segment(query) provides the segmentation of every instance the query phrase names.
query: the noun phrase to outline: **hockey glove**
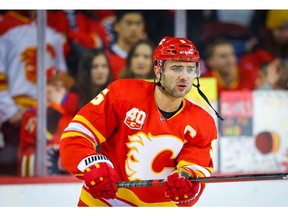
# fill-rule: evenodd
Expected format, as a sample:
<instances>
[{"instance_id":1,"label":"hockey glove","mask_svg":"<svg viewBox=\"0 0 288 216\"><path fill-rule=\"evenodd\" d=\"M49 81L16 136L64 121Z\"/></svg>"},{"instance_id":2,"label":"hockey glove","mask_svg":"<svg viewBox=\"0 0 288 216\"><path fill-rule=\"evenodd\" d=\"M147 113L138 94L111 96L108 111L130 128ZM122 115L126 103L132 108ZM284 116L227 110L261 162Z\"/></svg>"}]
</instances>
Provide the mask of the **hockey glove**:
<instances>
[{"instance_id":1,"label":"hockey glove","mask_svg":"<svg viewBox=\"0 0 288 216\"><path fill-rule=\"evenodd\" d=\"M107 161L107 162L103 161L99 162L95 161L95 163L84 170L84 179L85 185L88 189L90 194L95 198L100 198L111 199L116 198L117 187L116 183L118 178L118 176L111 163L107 157ZM104 158L102 157L106 158L106 157L102 155L94 155L93 157L95 158L99 157Z\"/></svg>"},{"instance_id":2,"label":"hockey glove","mask_svg":"<svg viewBox=\"0 0 288 216\"><path fill-rule=\"evenodd\" d=\"M163 181L163 187L165 192L165 196L175 203L180 204L182 204L190 202L196 198L199 193L200 189L200 183L198 183L189 181L188 177L193 177L193 176L197 177L197 176L192 170L192 174L191 172L183 174L182 169L181 172L178 170L169 175L165 181Z\"/></svg>"}]
</instances>

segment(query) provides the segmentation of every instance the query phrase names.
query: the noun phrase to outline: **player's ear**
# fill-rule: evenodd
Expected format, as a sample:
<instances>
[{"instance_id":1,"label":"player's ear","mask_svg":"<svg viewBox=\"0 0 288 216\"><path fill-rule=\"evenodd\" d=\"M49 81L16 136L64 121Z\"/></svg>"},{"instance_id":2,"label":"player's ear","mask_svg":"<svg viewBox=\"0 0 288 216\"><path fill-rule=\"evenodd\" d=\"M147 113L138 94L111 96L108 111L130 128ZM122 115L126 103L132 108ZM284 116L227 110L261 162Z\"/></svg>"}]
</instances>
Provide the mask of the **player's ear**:
<instances>
[{"instance_id":1,"label":"player's ear","mask_svg":"<svg viewBox=\"0 0 288 216\"><path fill-rule=\"evenodd\" d=\"M160 77L160 73L162 72L162 68L159 66L154 66L154 71L157 78L158 80Z\"/></svg>"}]
</instances>

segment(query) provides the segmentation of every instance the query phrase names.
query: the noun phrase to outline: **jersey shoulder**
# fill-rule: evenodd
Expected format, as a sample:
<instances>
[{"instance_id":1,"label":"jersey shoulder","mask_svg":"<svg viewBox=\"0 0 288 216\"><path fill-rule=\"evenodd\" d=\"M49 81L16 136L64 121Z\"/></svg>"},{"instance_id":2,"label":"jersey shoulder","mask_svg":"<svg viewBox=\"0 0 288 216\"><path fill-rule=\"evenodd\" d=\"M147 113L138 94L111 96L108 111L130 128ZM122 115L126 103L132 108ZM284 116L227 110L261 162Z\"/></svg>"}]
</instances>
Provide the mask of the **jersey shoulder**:
<instances>
[{"instance_id":1,"label":"jersey shoulder","mask_svg":"<svg viewBox=\"0 0 288 216\"><path fill-rule=\"evenodd\" d=\"M144 98L154 93L154 87L155 89L154 83L149 81L136 79L132 79L126 78L128 79L119 79L113 82L108 86L109 92L119 99L138 98Z\"/></svg>"},{"instance_id":2,"label":"jersey shoulder","mask_svg":"<svg viewBox=\"0 0 288 216\"><path fill-rule=\"evenodd\" d=\"M195 119L199 119L200 121L207 122L214 122L214 120L210 113L200 106L192 102L185 98L185 100L188 112L194 113L193 114L193 118Z\"/></svg>"}]
</instances>

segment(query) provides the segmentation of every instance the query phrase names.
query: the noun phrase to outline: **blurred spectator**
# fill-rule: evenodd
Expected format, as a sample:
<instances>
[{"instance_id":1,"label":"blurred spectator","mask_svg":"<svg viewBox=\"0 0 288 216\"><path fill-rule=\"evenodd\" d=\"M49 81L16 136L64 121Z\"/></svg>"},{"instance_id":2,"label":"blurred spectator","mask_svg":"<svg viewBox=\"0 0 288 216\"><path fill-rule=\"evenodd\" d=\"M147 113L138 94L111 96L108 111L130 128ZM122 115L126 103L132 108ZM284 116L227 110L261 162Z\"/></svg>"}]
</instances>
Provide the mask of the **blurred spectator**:
<instances>
[{"instance_id":1,"label":"blurred spectator","mask_svg":"<svg viewBox=\"0 0 288 216\"><path fill-rule=\"evenodd\" d=\"M146 79L153 79L154 77L153 58L153 54L155 47L153 43L149 40L145 39L139 41L133 46L129 52L126 60L126 64L122 72L120 73L119 78L127 78Z\"/></svg>"},{"instance_id":2,"label":"blurred spectator","mask_svg":"<svg viewBox=\"0 0 288 216\"><path fill-rule=\"evenodd\" d=\"M36 17L36 11L30 10L7 10L9 11L5 11L1 17L0 24L0 35L1 35L11 28L13 28L20 25L27 24L31 23Z\"/></svg>"},{"instance_id":3,"label":"blurred spectator","mask_svg":"<svg viewBox=\"0 0 288 216\"><path fill-rule=\"evenodd\" d=\"M86 50L98 48L108 49L109 45L109 36L104 28L97 19L94 14L89 10L48 10L47 15L47 25L53 28L58 32L64 35L67 40L65 44L65 56L69 73L75 78L76 75L80 57L82 52Z\"/></svg>"},{"instance_id":4,"label":"blurred spectator","mask_svg":"<svg viewBox=\"0 0 288 216\"><path fill-rule=\"evenodd\" d=\"M1 33L0 40L0 124L4 139L4 148L0 149L0 175L17 175L17 153L19 146L19 137L21 120L24 112L29 108L36 104L37 94L37 38L36 11L10 11L4 14L0 24ZM46 59L45 63L46 69L55 66L62 71L67 71L63 48L63 37L50 27L46 27L46 50L45 55Z\"/></svg>"},{"instance_id":5,"label":"blurred spectator","mask_svg":"<svg viewBox=\"0 0 288 216\"><path fill-rule=\"evenodd\" d=\"M76 93L69 93L69 90L74 83L74 79L66 73L61 72L55 68L50 68L47 72L47 126L46 137L47 141L46 152L46 156L47 174L50 175L62 174L67 173L63 168L62 170L59 160L59 143L62 132L75 115L77 110L77 100L78 96L72 95ZM37 107L33 106L24 113L21 125L20 144L18 155L19 159L19 165L18 170L20 176L35 176L35 161L37 142ZM71 98L75 102L71 104ZM70 106L68 110L66 106ZM72 112L68 111L72 109Z\"/></svg>"},{"instance_id":6,"label":"blurred spectator","mask_svg":"<svg viewBox=\"0 0 288 216\"><path fill-rule=\"evenodd\" d=\"M113 77L114 80L119 78L119 74L125 66L125 62L129 51L133 45L141 39L146 38L145 27L145 20L143 15L141 11L137 10L116 10L116 19L114 25L114 30L116 34L116 43L111 44L110 48L109 55L108 55L111 66Z\"/></svg>"},{"instance_id":7,"label":"blurred spectator","mask_svg":"<svg viewBox=\"0 0 288 216\"><path fill-rule=\"evenodd\" d=\"M105 89L112 80L112 74L109 61L105 52L101 49L95 49L93 50L85 51L81 57L79 64L77 77L74 90L79 94L79 109L86 104L100 93L104 89Z\"/></svg>"},{"instance_id":8,"label":"blurred spectator","mask_svg":"<svg viewBox=\"0 0 288 216\"><path fill-rule=\"evenodd\" d=\"M217 81L218 94L219 93L224 90L253 90L253 84L249 77L242 76L238 66L237 57L235 53L235 49L230 41L224 38L216 38L207 43L205 60L208 71L201 77L215 77Z\"/></svg>"},{"instance_id":9,"label":"blurred spectator","mask_svg":"<svg viewBox=\"0 0 288 216\"><path fill-rule=\"evenodd\" d=\"M263 38L263 48L270 54L275 57L288 58L288 10L270 10L267 12L266 23L266 30L267 28L266 34Z\"/></svg>"},{"instance_id":10,"label":"blurred spectator","mask_svg":"<svg viewBox=\"0 0 288 216\"><path fill-rule=\"evenodd\" d=\"M175 10L141 10L145 20L145 32L150 40L156 45L164 36L169 35L174 35L174 22ZM116 42L116 36L113 30L113 25L116 19L116 10L90 10L95 16L96 18L104 28L109 36L109 41L112 45L112 43ZM157 19L154 18L157 17Z\"/></svg>"},{"instance_id":11,"label":"blurred spectator","mask_svg":"<svg viewBox=\"0 0 288 216\"><path fill-rule=\"evenodd\" d=\"M248 53L240 58L240 67L242 75L250 76L254 80L255 84L259 74L259 69L262 64L266 62L270 62L277 58L284 59L282 60L287 61L288 57L288 10L268 10L266 18L266 28L258 44L251 53Z\"/></svg>"},{"instance_id":12,"label":"blurred spectator","mask_svg":"<svg viewBox=\"0 0 288 216\"><path fill-rule=\"evenodd\" d=\"M91 13L93 13L95 17L95 19L99 21L100 25L104 28L108 37L108 43L111 44L115 42L115 35L113 31L113 25L115 21L116 17L115 12L115 10L91 10Z\"/></svg>"},{"instance_id":13,"label":"blurred spectator","mask_svg":"<svg viewBox=\"0 0 288 216\"><path fill-rule=\"evenodd\" d=\"M259 76L257 80L256 81L256 89L263 90L288 90L288 69L287 65L283 61L279 59L276 59L271 62L267 62L262 64L260 67Z\"/></svg>"}]
</instances>

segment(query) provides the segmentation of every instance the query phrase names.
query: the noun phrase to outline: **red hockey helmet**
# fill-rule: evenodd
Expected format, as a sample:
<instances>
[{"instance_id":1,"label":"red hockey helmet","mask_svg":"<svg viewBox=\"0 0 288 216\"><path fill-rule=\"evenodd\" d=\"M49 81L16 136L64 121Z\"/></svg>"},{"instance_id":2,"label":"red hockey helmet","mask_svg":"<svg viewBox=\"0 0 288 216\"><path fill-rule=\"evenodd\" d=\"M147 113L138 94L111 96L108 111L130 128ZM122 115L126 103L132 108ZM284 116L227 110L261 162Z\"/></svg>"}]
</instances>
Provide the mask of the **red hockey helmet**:
<instances>
[{"instance_id":1,"label":"red hockey helmet","mask_svg":"<svg viewBox=\"0 0 288 216\"><path fill-rule=\"evenodd\" d=\"M167 60L172 60L190 62L198 62L200 56L194 44L189 40L185 38L175 38L167 36L160 41L154 52L153 59L156 65L162 66L162 63Z\"/></svg>"}]
</instances>

